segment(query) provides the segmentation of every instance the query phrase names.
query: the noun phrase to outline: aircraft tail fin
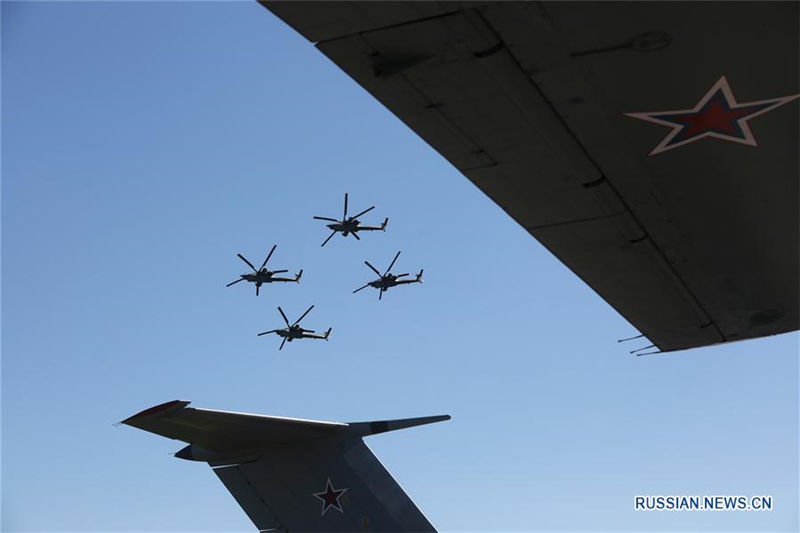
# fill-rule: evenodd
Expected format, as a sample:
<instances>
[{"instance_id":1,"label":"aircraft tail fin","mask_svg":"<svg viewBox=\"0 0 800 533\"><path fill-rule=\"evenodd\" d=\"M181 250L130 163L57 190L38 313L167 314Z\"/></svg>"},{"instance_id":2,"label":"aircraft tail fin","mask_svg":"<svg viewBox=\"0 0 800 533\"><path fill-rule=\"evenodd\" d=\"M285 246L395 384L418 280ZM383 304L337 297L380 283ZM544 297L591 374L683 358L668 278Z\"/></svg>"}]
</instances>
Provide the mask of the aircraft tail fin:
<instances>
[{"instance_id":1,"label":"aircraft tail fin","mask_svg":"<svg viewBox=\"0 0 800 533\"><path fill-rule=\"evenodd\" d=\"M296 274L295 279L294 281L299 283L303 273L303 269L299 269L301 270Z\"/></svg>"},{"instance_id":2,"label":"aircraft tail fin","mask_svg":"<svg viewBox=\"0 0 800 533\"><path fill-rule=\"evenodd\" d=\"M388 224L388 216L381 224L381 230L385 230L385 229Z\"/></svg>"},{"instance_id":3,"label":"aircraft tail fin","mask_svg":"<svg viewBox=\"0 0 800 533\"><path fill-rule=\"evenodd\" d=\"M422 277L424 269L421 269L417 275L416 276L416 281L420 282L424 282L423 281Z\"/></svg>"},{"instance_id":4,"label":"aircraft tail fin","mask_svg":"<svg viewBox=\"0 0 800 533\"><path fill-rule=\"evenodd\" d=\"M330 334L332 330L332 326L331 328L330 326L324 335L324 339L327 340L328 340Z\"/></svg>"},{"instance_id":5,"label":"aircraft tail fin","mask_svg":"<svg viewBox=\"0 0 800 533\"><path fill-rule=\"evenodd\" d=\"M435 531L433 527L362 440L365 436L447 420L449 415L417 418L344 424L191 408L186 401L174 401L146 410L123 421L127 425L186 442L187 446L175 454L177 458L207 462L260 531L271 530L320 532L359 531Z\"/></svg>"}]
</instances>

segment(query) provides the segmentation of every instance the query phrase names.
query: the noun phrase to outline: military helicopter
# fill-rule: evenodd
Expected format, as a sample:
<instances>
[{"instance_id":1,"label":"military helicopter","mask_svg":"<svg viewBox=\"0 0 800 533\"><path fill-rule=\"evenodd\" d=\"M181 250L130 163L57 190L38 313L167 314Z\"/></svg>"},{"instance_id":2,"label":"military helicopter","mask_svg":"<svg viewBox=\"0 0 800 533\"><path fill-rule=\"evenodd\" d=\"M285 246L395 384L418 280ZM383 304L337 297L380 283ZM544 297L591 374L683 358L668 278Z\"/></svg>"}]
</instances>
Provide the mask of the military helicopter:
<instances>
[{"instance_id":1,"label":"military helicopter","mask_svg":"<svg viewBox=\"0 0 800 533\"><path fill-rule=\"evenodd\" d=\"M272 333L275 333L283 338L279 348L280 351L286 342L291 342L295 339L306 338L310 338L327 340L333 328L329 328L324 334L317 334L313 330L305 329L299 326L299 322L315 307L312 305L294 323L290 325L286 316L279 306L278 309L287 326L286 328L267 331L257 334L261 336Z\"/></svg>"},{"instance_id":2,"label":"military helicopter","mask_svg":"<svg viewBox=\"0 0 800 533\"><path fill-rule=\"evenodd\" d=\"M379 279L370 282L352 292L356 293L369 286L379 289L379 301L383 293L390 288L398 285L414 283L422 283L422 278L423 270L421 269L414 279L401 280L400 278L410 275L406 273L396 275L389 272L399 256L401 252L399 250L384 274L382 274L373 266L368 261L364 261L367 266L379 276Z\"/></svg>"},{"instance_id":3,"label":"military helicopter","mask_svg":"<svg viewBox=\"0 0 800 533\"><path fill-rule=\"evenodd\" d=\"M282 282L299 282L303 272L302 268L294 278L276 277L275 274L285 273L289 270L280 270L270 271L265 268L268 261L276 248L275 244L258 270L241 254L237 254L240 259L250 266L254 273L249 273L241 274L240 278L226 285L227 288L242 281L247 281L256 284L256 294L258 297L260 287L263 283Z\"/></svg>"},{"instance_id":4,"label":"military helicopter","mask_svg":"<svg viewBox=\"0 0 800 533\"><path fill-rule=\"evenodd\" d=\"M320 246L324 246L337 232L341 232L343 237L351 235L360 241L360 237L357 234L358 231L384 231L389 219L387 217L380 226L363 226L357 218L372 210L376 206L372 206L354 216L347 217L348 203L348 194L345 192L344 203L344 211L343 218L339 220L333 218L314 216L313 219L322 220L333 222L325 225L333 231L330 235Z\"/></svg>"}]
</instances>

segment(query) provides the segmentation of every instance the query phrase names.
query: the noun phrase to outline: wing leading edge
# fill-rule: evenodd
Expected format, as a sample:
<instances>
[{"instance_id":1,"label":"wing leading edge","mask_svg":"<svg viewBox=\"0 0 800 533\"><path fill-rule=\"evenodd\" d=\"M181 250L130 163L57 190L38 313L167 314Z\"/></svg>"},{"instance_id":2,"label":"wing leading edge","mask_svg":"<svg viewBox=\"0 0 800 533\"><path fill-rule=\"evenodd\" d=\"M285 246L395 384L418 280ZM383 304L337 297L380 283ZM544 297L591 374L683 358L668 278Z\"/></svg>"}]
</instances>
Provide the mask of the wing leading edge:
<instances>
[{"instance_id":1,"label":"wing leading edge","mask_svg":"<svg viewBox=\"0 0 800 533\"><path fill-rule=\"evenodd\" d=\"M260 2L294 28L448 160L664 352L794 331L800 324L798 299L800 272L800 215L797 203L800 168L797 103L800 56L800 6L796 3L726 3L720 4L544 2ZM715 124L709 134L690 137L686 129L667 150L656 150L676 133L680 119L710 129L710 113L700 122L689 112L723 84L713 108L717 120L751 116L752 121ZM781 100L781 107L768 112L764 104Z\"/></svg>"},{"instance_id":2,"label":"wing leading edge","mask_svg":"<svg viewBox=\"0 0 800 533\"><path fill-rule=\"evenodd\" d=\"M447 420L449 415L397 420L344 424L191 408L188 401L173 401L143 411L123 421L127 425L189 443L175 455L183 459L207 462L260 531L435 531L430 523L361 439L370 435Z\"/></svg>"}]
</instances>

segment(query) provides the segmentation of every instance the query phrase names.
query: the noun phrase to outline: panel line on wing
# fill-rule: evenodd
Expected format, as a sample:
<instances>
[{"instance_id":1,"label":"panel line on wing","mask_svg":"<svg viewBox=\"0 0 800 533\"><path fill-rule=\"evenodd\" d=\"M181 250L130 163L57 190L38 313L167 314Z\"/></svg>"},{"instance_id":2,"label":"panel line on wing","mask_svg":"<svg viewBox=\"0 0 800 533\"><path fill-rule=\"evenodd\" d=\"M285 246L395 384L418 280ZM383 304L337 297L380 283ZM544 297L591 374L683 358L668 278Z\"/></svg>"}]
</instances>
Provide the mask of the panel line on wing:
<instances>
[{"instance_id":1,"label":"panel line on wing","mask_svg":"<svg viewBox=\"0 0 800 533\"><path fill-rule=\"evenodd\" d=\"M329 39L323 39L312 43L315 45L324 44L329 42L352 37L365 35L370 33L383 31L414 24L421 23L433 20L445 18L460 14L463 10L455 10L426 17L422 17L415 19L387 25L383 26L340 35Z\"/></svg>"},{"instance_id":2,"label":"panel line on wing","mask_svg":"<svg viewBox=\"0 0 800 533\"><path fill-rule=\"evenodd\" d=\"M586 147L563 119L553 103L530 76L524 76L553 113L572 137L576 146L581 150L587 159L605 179L612 192L624 207L626 211L640 228L643 234L648 235L645 227L639 218L622 196L611 180L603 171L596 160L592 156ZM664 251L654 239L650 238L653 248L662 260L663 264L671 273L697 308L713 325L716 332L719 336L721 342L728 340L698 298L668 259ZM477 10L472 10L477 18L481 20L488 30L493 33L498 40L503 41L502 37L483 15ZM525 72L522 65L512 51L506 46L510 59L521 72Z\"/></svg>"}]
</instances>

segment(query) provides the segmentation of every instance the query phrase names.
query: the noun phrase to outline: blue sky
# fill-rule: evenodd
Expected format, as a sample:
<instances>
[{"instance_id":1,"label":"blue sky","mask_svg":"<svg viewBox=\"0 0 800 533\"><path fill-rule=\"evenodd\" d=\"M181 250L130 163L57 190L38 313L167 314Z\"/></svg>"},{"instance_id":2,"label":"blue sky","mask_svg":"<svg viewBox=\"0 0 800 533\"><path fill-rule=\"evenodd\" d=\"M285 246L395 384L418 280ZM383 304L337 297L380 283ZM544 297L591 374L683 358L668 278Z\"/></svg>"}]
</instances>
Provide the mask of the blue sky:
<instances>
[{"instance_id":1,"label":"blue sky","mask_svg":"<svg viewBox=\"0 0 800 533\"><path fill-rule=\"evenodd\" d=\"M149 406L175 399L193 400L193 406L326 420L351 421L450 413L450 422L371 438L367 443L440 531L789 531L798 529L798 333L657 357L632 358L616 340L638 332L461 175L308 43L255 2L204 3L2 2L2 531L253 531L253 525L206 466L169 457L181 444L113 423ZM636 494L769 494L775 499L770 513L636 513L632 505ZM328 230L313 215L338 216L346 190L354 210L376 205L367 222L391 218L386 233L367 234L359 241L337 237L320 249ZM248 285L224 286L245 270L236 253L260 262L273 243L278 245L270 266L305 271L301 285L265 286L257 299ZM400 249L399 270L425 269L425 283L391 290L379 303L375 291L350 292L372 278L364 259L382 269ZM295 342L278 352L279 339L255 334L281 325L277 304L294 318L313 303L316 307L303 323L318 330L334 326L330 342Z\"/></svg>"}]
</instances>

